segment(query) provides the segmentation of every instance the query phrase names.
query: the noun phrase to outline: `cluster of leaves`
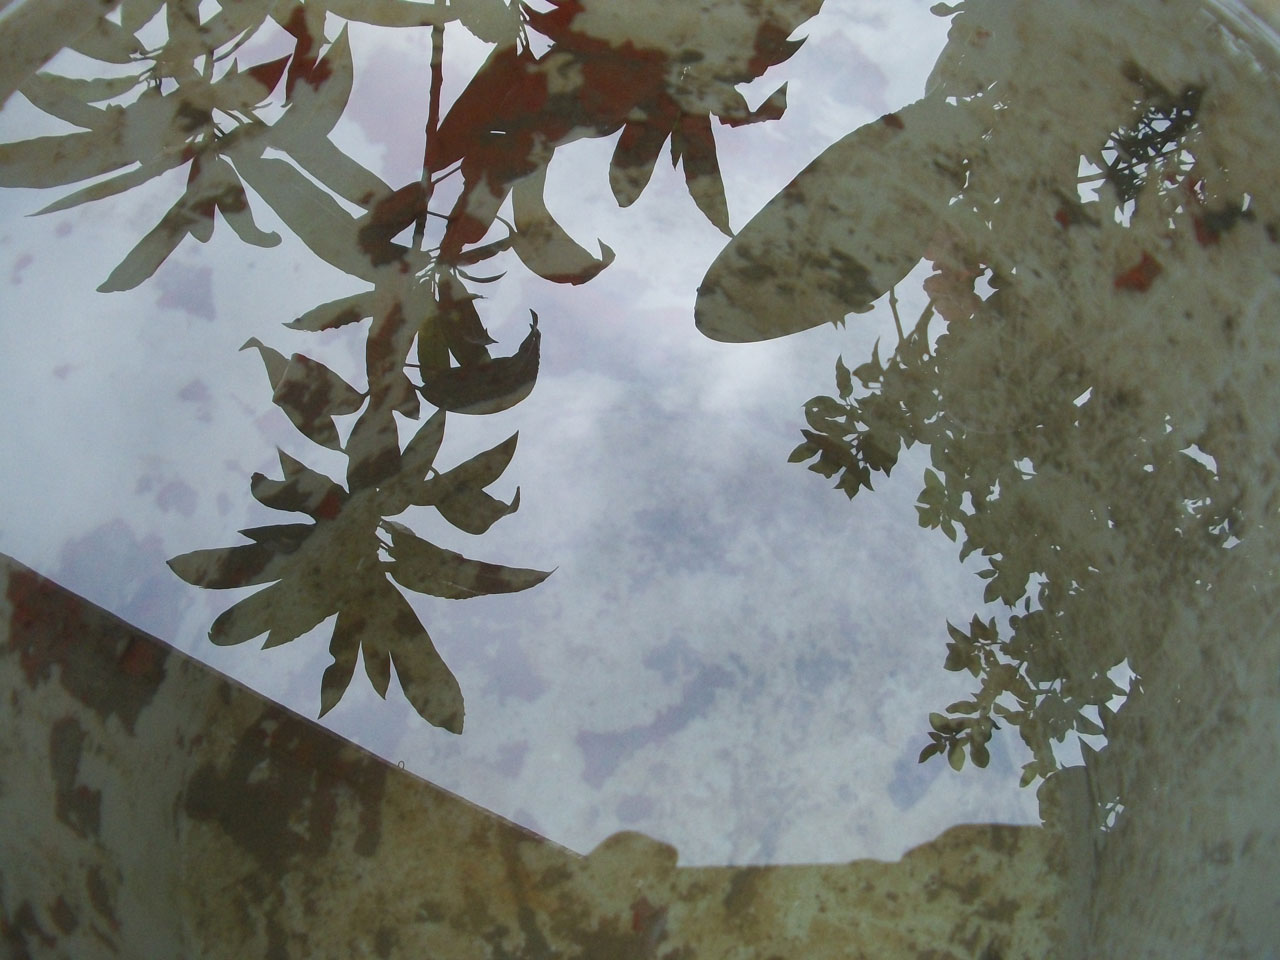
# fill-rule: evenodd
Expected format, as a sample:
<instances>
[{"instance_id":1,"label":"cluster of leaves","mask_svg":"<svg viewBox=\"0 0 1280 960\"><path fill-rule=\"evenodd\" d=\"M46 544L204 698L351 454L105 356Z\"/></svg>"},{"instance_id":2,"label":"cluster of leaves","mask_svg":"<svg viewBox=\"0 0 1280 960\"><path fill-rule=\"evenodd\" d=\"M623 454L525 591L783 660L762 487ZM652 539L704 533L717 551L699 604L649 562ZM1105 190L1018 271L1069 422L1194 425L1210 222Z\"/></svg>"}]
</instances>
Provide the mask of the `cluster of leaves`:
<instances>
[{"instance_id":1,"label":"cluster of leaves","mask_svg":"<svg viewBox=\"0 0 1280 960\"><path fill-rule=\"evenodd\" d=\"M219 615L209 634L214 643L234 645L266 634L265 647L287 643L336 614L320 712L331 710L349 684L359 653L375 691L386 696L392 664L408 699L429 722L459 733L463 720L462 693L399 587L448 600L525 590L549 574L476 561L428 542L394 518L412 506L432 507L454 526L476 536L519 507L486 493L514 455L516 436L443 472L435 466L448 414L483 415L509 409L529 394L537 379L541 337L536 312L528 334L511 356L494 358L474 287L500 278L475 276L473 267L511 249L532 272L552 282L583 284L609 264L613 251L591 254L559 227L543 200L547 166L556 148L574 139L623 133L608 173L617 201L625 206L639 197L668 138L695 203L719 229L730 231L710 117L733 125L777 118L786 104L783 89L752 111L734 88L790 56L798 45L785 38L820 7L821 0L778 5L741 4L749 47L694 91L686 80L693 53L631 42L611 6L628 0L554 0L542 11L513 0L457 0L447 5L381 0L121 0L119 11L71 46L77 53L113 66L114 75L89 80L38 72L19 89L32 104L80 131L0 145L0 186L52 187L94 180L44 208L47 213L120 194L181 167L188 171L183 194L102 283L101 291L129 290L148 279L188 235L207 242L220 215L245 242L269 248L281 237L258 226L250 210L249 187L318 258L362 282L364 290L311 309L286 326L311 333L366 322L365 391L303 353L287 357L256 339L276 404L309 441L347 455L345 486L280 451L281 480L254 474L249 489L260 504L311 519L240 531L250 542L175 557L172 569L192 584L220 589L270 584ZM329 136L349 103L354 71L345 25L328 40L333 19L430 32L430 113L421 179L394 189L338 149ZM494 50L442 119L440 101L445 26L457 22ZM292 49L284 56L241 67L234 55L271 23ZM431 208L436 186L453 176L461 183L448 213ZM421 423L402 449L395 414ZM428 217L445 223L437 246L425 246ZM138 38L162 23L165 41L150 49ZM334 417L356 416L344 443ZM616 35L592 33L581 24L611 24ZM510 197L513 223L498 217Z\"/></svg>"},{"instance_id":2,"label":"cluster of leaves","mask_svg":"<svg viewBox=\"0 0 1280 960\"><path fill-rule=\"evenodd\" d=\"M925 285L932 298L914 329L902 333L891 356L882 362L878 343L870 359L852 369L836 360L836 396L817 396L806 405L807 430L789 458L836 482L850 498L872 486L873 473L889 474L903 449L922 442L932 457L916 505L919 523L960 543L960 558L983 557L984 603L1002 605L1002 614L948 627L946 670L970 673L980 684L972 696L929 715L930 733L919 760L945 755L957 771L967 758L980 768L989 762L988 742L1001 723L1017 728L1033 757L1023 768L1023 786L1058 769L1054 746L1071 737L1105 737L1115 717L1114 703L1141 688L1139 678L1160 649L1171 615L1162 599L1172 591L1188 597L1212 590L1193 558L1222 549L1242 533L1235 500L1220 465L1201 455L1214 449L1210 432L1171 422L1168 413L1135 401L1122 381L1099 374L1089 332L1104 336L1113 321L1037 304L1021 293L1016 262L988 268L970 255L935 261L937 272ZM1069 225L1117 223L1104 209L1129 202L1176 203L1179 211L1200 210L1198 189L1189 190L1195 92L1174 99L1157 90L1153 103L1139 103L1137 124L1108 136L1107 145L1125 144L1127 163L1102 174L1114 193L1080 205ZM1099 627L1098 610L1143 610L1115 633ZM984 300L974 294L975 277L986 270L994 291ZM1122 662L1137 675L1126 690L1110 676ZM930 344L935 310L941 311L946 330ZM1191 216L1197 243L1206 243L1199 211ZM1117 278L1118 290L1146 292Z\"/></svg>"},{"instance_id":3,"label":"cluster of leaves","mask_svg":"<svg viewBox=\"0 0 1280 960\"><path fill-rule=\"evenodd\" d=\"M1144 183L1148 181L1152 165L1175 158L1187 137L1193 133L1203 90L1191 85L1175 96L1134 64L1125 64L1126 77L1140 88L1142 93L1143 112L1132 126L1115 132L1104 148L1103 155L1106 161L1105 178L1124 202L1136 200Z\"/></svg>"}]
</instances>

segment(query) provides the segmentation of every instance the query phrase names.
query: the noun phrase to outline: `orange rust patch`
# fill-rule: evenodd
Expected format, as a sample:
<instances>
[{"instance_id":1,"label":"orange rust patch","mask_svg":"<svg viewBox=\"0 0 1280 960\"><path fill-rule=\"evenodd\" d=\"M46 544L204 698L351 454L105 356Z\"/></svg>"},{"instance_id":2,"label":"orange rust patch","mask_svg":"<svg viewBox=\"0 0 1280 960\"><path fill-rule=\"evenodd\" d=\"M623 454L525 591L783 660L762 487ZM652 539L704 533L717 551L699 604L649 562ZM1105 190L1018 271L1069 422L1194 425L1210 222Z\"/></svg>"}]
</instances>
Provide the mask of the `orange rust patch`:
<instances>
[{"instance_id":1,"label":"orange rust patch","mask_svg":"<svg viewBox=\"0 0 1280 960\"><path fill-rule=\"evenodd\" d=\"M1160 263L1148 253L1144 251L1140 262L1133 267L1117 275L1114 280L1115 289L1125 289L1137 292L1146 292L1163 269Z\"/></svg>"}]
</instances>

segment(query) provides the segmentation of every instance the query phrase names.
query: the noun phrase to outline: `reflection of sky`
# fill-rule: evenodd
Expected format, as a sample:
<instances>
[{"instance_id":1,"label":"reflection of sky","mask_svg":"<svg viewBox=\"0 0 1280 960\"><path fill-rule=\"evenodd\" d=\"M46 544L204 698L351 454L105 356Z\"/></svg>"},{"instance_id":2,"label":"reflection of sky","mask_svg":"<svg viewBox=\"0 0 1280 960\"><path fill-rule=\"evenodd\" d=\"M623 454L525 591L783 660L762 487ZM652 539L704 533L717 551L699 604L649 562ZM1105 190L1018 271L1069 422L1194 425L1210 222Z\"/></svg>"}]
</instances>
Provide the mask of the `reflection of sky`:
<instances>
[{"instance_id":1,"label":"reflection of sky","mask_svg":"<svg viewBox=\"0 0 1280 960\"><path fill-rule=\"evenodd\" d=\"M824 480L788 462L809 396L832 392L835 355L858 357L893 326L882 311L772 344L724 345L701 338L691 322L695 287L725 239L693 207L678 172L661 160L648 191L631 209L617 210L605 176L612 142L582 142L558 151L547 186L548 207L589 248L598 236L618 252L616 263L585 287L560 288L534 278L512 259L507 279L485 288L481 314L507 354L526 332L530 306L542 317L543 368L534 394L510 412L450 420L442 459L451 465L520 430L519 452L493 492L506 497L520 485L523 509L475 539L428 515L407 518L424 536L480 559L557 570L543 586L523 594L456 603L412 598L467 697L467 731L460 739L422 724L397 692L381 703L359 670L344 700L326 720L337 730L430 779L580 850L617 829L636 828L678 845L683 862L840 860L858 856L894 857L954 822L1034 819L1034 801L997 736L991 769L954 774L939 761L916 766L929 712L969 693L968 678L943 672L944 621L969 618L982 584L954 562L955 545L916 526L913 504L924 462L915 450L875 492L850 504ZM235 529L283 519L250 500L247 479L254 469L276 475L275 444L338 478L346 461L307 443L272 409L258 355L237 348L252 335L285 352L305 351L361 382L359 334L307 335L274 327L314 305L360 288L291 241L271 251L242 246L222 222L206 247L187 240L148 284L126 293L99 296L93 289L181 191L181 172L133 194L42 218L21 219L60 193L0 193L0 269L4 273L0 387L5 409L0 548L260 690L314 717L328 634L265 652L214 648L203 638L213 614L232 598L186 587L162 563L177 552L235 542ZM716 132L735 229L827 144L863 122L915 99L946 31L924 3L828 2L803 50L747 92L753 105L788 79L790 108L782 122ZM418 176L422 118L400 104L426 98L422 70L395 67L423 54L420 39L353 28L358 79L350 115L338 127L340 145L395 186ZM450 28L445 55L454 94L485 52ZM0 127L8 141L38 133L18 102ZM907 315L920 308L918 281L901 292ZM258 223L272 229L275 216L257 203Z\"/></svg>"}]
</instances>

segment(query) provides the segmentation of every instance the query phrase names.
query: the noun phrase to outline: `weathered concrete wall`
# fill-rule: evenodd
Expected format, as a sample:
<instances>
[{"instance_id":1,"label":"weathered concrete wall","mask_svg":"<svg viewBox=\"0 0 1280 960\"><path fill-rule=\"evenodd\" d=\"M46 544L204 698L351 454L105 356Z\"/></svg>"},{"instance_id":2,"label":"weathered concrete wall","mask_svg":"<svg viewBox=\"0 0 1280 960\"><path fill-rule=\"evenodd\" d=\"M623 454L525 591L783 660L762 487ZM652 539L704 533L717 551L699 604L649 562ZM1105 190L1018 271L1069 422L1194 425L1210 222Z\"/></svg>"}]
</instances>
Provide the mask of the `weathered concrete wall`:
<instances>
[{"instance_id":1,"label":"weathered concrete wall","mask_svg":"<svg viewBox=\"0 0 1280 960\"><path fill-rule=\"evenodd\" d=\"M1060 843L1043 828L980 826L956 828L894 863L867 861L815 867L680 868L676 850L637 834L618 834L583 858L348 745L315 724L271 703L6 559L0 614L0 688L11 715L0 741L0 921L8 957L446 957L450 958L837 957L1029 958L1071 954L1084 911L1063 880L1074 872Z\"/></svg>"}]
</instances>

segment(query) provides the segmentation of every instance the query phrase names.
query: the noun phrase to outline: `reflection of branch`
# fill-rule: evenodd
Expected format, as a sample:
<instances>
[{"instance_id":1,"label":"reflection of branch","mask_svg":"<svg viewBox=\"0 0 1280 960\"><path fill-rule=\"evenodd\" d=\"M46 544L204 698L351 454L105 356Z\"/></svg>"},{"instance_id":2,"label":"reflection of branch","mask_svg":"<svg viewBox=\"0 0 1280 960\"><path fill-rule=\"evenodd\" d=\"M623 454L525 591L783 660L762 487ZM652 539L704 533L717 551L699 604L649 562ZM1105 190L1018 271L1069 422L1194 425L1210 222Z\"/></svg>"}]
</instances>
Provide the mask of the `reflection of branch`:
<instances>
[{"instance_id":1,"label":"reflection of branch","mask_svg":"<svg viewBox=\"0 0 1280 960\"><path fill-rule=\"evenodd\" d=\"M1003 604L1003 614L948 627L946 670L972 673L980 689L929 717L931 732L919 759L945 755L954 768L989 763L988 742L1001 723L1016 729L1033 756L1023 769L1022 784L1051 776L1060 764L1055 745L1079 740L1087 764L1099 766L1085 738L1112 738L1120 710L1130 710L1141 687L1123 688L1113 676L1159 677L1183 598L1202 598L1218 585L1208 572L1235 543L1259 537L1242 523L1219 428L1207 428L1204 408L1230 408L1205 356L1194 369L1176 370L1187 341L1165 314L1183 289L1174 264L1207 270L1201 253L1253 219L1249 197L1214 160L1197 117L1199 88L1187 87L1176 99L1135 67L1126 74L1142 94L1110 131L1090 118L1036 162L1041 216L1010 204L1026 164L991 98L948 103L945 89L845 136L796 177L726 247L699 289L699 326L717 340L742 341L787 335L887 298L899 345L883 363L877 350L853 370L836 360L836 396L817 396L806 403L804 438L791 455L853 497L895 466L903 448L923 443L932 455L916 505L921 527L936 528L984 561L984 604ZM915 330L904 333L895 286L924 255L936 272L922 284L930 299ZM1106 189L1079 201L1075 180L1082 160L1100 152ZM1147 373L1168 366L1175 390ZM945 326L933 340L927 333L934 310ZM1163 270L1146 247L1157 243L1168 265ZM1235 359L1224 353L1221 371L1234 370Z\"/></svg>"},{"instance_id":2,"label":"reflection of branch","mask_svg":"<svg viewBox=\"0 0 1280 960\"><path fill-rule=\"evenodd\" d=\"M256 475L249 489L265 506L310 514L314 522L246 530L251 543L174 557L172 568L190 582L213 588L271 584L229 608L213 625L211 640L233 644L266 633L268 646L290 641L337 613L330 648L334 658L321 683L322 715L338 702L360 654L375 690L385 696L393 661L406 696L428 721L459 731L463 713L459 687L396 586L450 599L527 589L546 574L473 561L428 543L391 519L410 506L433 507L453 526L475 535L518 508L483 491L502 473L514 450L514 439L443 474L432 465L448 414L481 415L508 409L530 393L537 377L541 334L537 314L515 354L495 357L472 285L496 280L463 271L511 249L531 271L553 282L583 284L608 265L614 253L602 243L599 257L582 247L555 221L543 198L547 166L556 148L575 139L625 132L609 168L616 200L624 206L638 197L668 139L697 206L726 233L729 225L710 117L733 126L778 118L786 104L782 89L753 111L735 89L791 55L798 44L780 41L816 12L822 0L796 0L779 12L764 6L747 17L737 38L706 36L708 53L720 58L690 87L688 63L665 30L621 22L601 37L578 30L578 0L550 0L554 9L535 14L517 2L465 0L431 6L391 0L294 0L282 11L273 0L244 0L203 17L176 0L154 0L130 11L77 52L112 63L151 64L138 75L82 80L42 73L27 78L21 92L34 106L83 130L0 145L0 185L46 187L103 177L48 206L43 213L113 196L187 165L186 190L160 223L137 244L100 290L130 290L150 277L188 235L207 242L219 215L245 241L266 247L281 242L250 216L248 186L319 259L369 284L363 291L311 308L287 326L310 333L370 321L365 336L366 391L301 353L287 357L256 339L277 405L308 440L347 455L346 487L282 454L282 481ZM354 75L346 27L330 42L324 27L329 15L386 26L431 27L431 76L421 179L395 189L338 149L329 137L349 102ZM444 25L454 20L495 49L442 118ZM214 68L272 18L294 40L291 54L241 69L234 60L215 77ZM134 34L163 6L170 34L149 53ZM460 178L459 194L447 216L430 210L436 179ZM397 416L424 422L402 450ZM447 221L437 247L426 244L428 215ZM525 21L552 45L541 57L529 42ZM507 237L483 242L496 222L508 227ZM356 417L344 441L334 417ZM284 107L271 121L258 119L273 100ZM498 216L509 197L513 226ZM421 400L437 408L426 420ZM412 228L412 245L396 242Z\"/></svg>"},{"instance_id":3,"label":"reflection of branch","mask_svg":"<svg viewBox=\"0 0 1280 960\"><path fill-rule=\"evenodd\" d=\"M426 127L425 136L422 182L424 193L424 202L416 223L413 238L413 248L421 250L424 239L427 214L434 188L434 171L431 164L431 151L429 145L436 135L439 124L440 101L443 78L442 64L443 54L444 28L442 24L436 23L432 29L431 81L428 118Z\"/></svg>"}]
</instances>

